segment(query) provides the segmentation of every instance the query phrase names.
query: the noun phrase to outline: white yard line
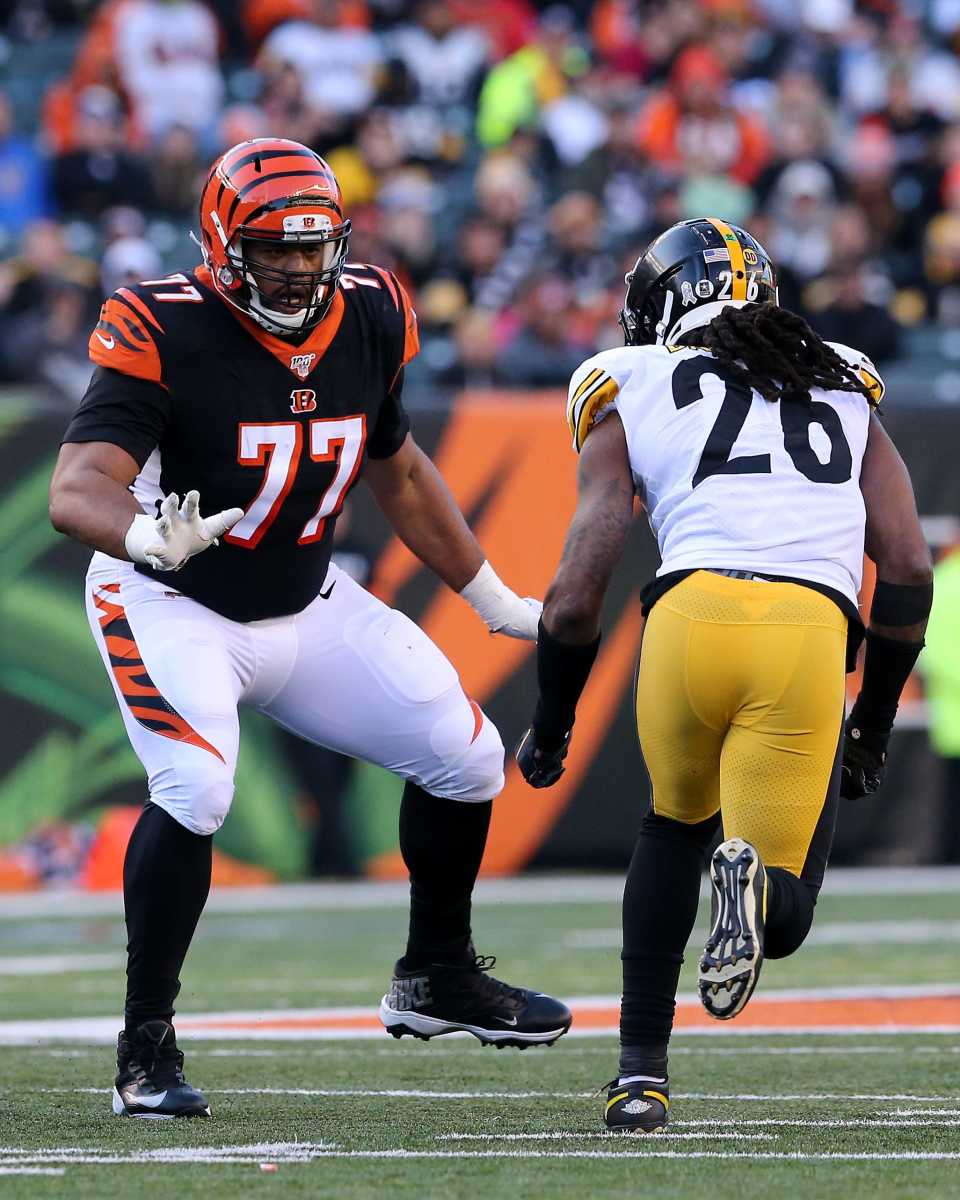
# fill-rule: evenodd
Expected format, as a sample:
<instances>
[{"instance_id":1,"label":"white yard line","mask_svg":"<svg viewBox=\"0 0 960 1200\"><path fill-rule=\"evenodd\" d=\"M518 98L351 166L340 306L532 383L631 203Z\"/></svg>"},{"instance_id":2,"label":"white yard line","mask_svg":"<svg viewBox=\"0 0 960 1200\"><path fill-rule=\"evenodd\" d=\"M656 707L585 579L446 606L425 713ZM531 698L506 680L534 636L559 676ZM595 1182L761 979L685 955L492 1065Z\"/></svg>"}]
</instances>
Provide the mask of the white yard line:
<instances>
[{"instance_id":1,"label":"white yard line","mask_svg":"<svg viewBox=\"0 0 960 1200\"><path fill-rule=\"evenodd\" d=\"M896 1112L872 1118L852 1119L833 1118L808 1120L784 1118L723 1120L719 1119L689 1120L670 1120L670 1128L692 1129L697 1132L683 1133L683 1137L732 1138L742 1139L765 1138L763 1133L728 1132L720 1128L735 1123L738 1131L744 1129L789 1128L802 1129L876 1129L888 1131L904 1128L954 1128L960 1125L960 1120L894 1119ZM509 1142L514 1141L619 1139L620 1134L601 1131L588 1133L556 1131L537 1133L449 1133L437 1135L437 1141L480 1141Z\"/></svg>"},{"instance_id":2,"label":"white yard line","mask_svg":"<svg viewBox=\"0 0 960 1200\"><path fill-rule=\"evenodd\" d=\"M0 1165L0 1175L5 1176L19 1175L30 1176L61 1176L65 1174L65 1168L48 1168L25 1166L6 1166Z\"/></svg>"},{"instance_id":3,"label":"white yard line","mask_svg":"<svg viewBox=\"0 0 960 1200\"><path fill-rule=\"evenodd\" d=\"M90 954L81 953L15 956L0 956L0 977L11 976L23 976L30 977L91 971L121 970L125 963L125 958L120 952Z\"/></svg>"},{"instance_id":4,"label":"white yard line","mask_svg":"<svg viewBox=\"0 0 960 1200\"><path fill-rule=\"evenodd\" d=\"M741 1151L633 1150L613 1151L589 1150L484 1150L450 1151L393 1149L389 1150L341 1150L322 1152L317 1159L372 1159L376 1160L403 1159L608 1159L692 1159L758 1161L769 1160L823 1162L960 1161L960 1152L837 1152ZM637 1145L637 1138L623 1137L624 1144ZM659 1135L650 1135L648 1141L659 1145Z\"/></svg>"},{"instance_id":5,"label":"white yard line","mask_svg":"<svg viewBox=\"0 0 960 1200\"><path fill-rule=\"evenodd\" d=\"M208 913L247 913L251 912L399 908L405 911L410 896L407 883L359 881L355 882L283 884L265 887L213 889L206 909ZM539 874L517 878L480 880L474 900L476 905L620 902L624 873L602 874ZM889 868L839 868L828 871L823 896L943 895L960 892L960 867ZM120 893L60 891L9 894L0 897L0 919L52 916L81 918L96 915L123 916Z\"/></svg>"}]
</instances>

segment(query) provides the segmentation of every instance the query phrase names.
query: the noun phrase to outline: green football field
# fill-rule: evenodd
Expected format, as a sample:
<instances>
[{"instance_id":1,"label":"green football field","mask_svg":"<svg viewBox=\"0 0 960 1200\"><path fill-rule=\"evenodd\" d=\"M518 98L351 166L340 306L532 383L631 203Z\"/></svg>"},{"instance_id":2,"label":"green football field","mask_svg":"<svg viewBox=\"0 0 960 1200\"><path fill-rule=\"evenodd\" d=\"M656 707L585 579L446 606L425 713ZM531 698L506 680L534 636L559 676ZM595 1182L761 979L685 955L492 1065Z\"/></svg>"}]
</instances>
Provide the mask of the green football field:
<instances>
[{"instance_id":1,"label":"green football field","mask_svg":"<svg viewBox=\"0 0 960 1200\"><path fill-rule=\"evenodd\" d=\"M185 1197L466 1197L483 1189L513 1198L614 1194L700 1197L716 1188L762 1190L801 1197L937 1198L960 1197L960 872L834 873L809 943L793 960L765 964L761 988L740 1021L703 1028L692 985L696 946L692 944L682 982L683 1031L676 1034L671 1053L672 1124L661 1137L617 1138L602 1133L600 1088L616 1070L616 1042L609 1030L619 985L617 879L560 879L483 884L475 918L477 950L498 955L497 975L572 999L576 1032L550 1049L496 1051L461 1036L425 1043L387 1038L370 1019L403 944L405 913L401 890L389 885L305 887L220 895L211 901L185 974L178 1016L190 1080L208 1091L215 1118L206 1122L127 1121L111 1116L112 1048L122 996L123 930L115 897L0 899L0 1197L118 1197L146 1191Z\"/></svg>"}]
</instances>

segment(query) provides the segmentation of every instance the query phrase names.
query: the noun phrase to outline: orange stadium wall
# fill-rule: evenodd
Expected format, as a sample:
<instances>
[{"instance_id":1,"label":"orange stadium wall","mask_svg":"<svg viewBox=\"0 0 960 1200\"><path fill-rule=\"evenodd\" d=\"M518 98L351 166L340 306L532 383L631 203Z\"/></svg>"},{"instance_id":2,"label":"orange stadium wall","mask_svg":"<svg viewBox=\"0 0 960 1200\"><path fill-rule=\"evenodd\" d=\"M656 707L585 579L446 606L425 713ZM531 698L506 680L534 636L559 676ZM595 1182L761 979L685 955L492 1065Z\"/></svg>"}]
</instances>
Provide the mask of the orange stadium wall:
<instances>
[{"instance_id":1,"label":"orange stadium wall","mask_svg":"<svg viewBox=\"0 0 960 1200\"><path fill-rule=\"evenodd\" d=\"M143 802L143 777L124 740L109 687L82 616L82 582L88 553L54 533L46 519L46 488L63 420L31 415L26 406L0 423L0 573L0 888L57 881L57 854L73 865L72 882L115 887L132 808ZM508 754L506 790L497 802L484 870L495 875L540 867L623 868L629 856L635 829L646 804L648 787L633 728L632 688L641 629L639 590L656 569L656 549L642 518L637 523L606 603L602 649L581 704L568 770L556 788L540 793L526 788ZM562 394L502 393L464 394L452 407L413 412L414 433L435 459L500 575L522 594L542 595L555 566L575 500L575 459L564 422ZM349 539L374 561L374 591L418 620L455 663L467 693L487 710L511 750L529 720L536 693L532 646L487 634L471 610L434 579L393 537L362 486L352 500ZM275 730L255 720L245 725L235 808L219 837L218 877L224 882L300 876L307 868L305 823L298 788ZM938 765L928 751L920 686L912 682L893 747L888 786L879 798L843 807L834 857L841 862L937 861ZM960 443L960 411L914 409L887 419L915 477L922 514L950 518L960 512L960 477L942 469L941 446ZM390 792L378 836L361 856L368 874L401 876Z\"/></svg>"}]
</instances>

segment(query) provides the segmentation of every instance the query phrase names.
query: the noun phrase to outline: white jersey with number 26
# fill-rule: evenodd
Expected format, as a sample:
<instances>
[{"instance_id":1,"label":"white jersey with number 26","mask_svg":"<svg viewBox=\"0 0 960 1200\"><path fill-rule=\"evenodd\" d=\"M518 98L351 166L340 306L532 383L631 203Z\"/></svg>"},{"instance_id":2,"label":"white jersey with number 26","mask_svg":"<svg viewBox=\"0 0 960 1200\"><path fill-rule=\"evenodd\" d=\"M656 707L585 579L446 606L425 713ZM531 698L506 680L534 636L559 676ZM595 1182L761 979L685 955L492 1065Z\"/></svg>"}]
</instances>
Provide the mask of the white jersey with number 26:
<instances>
[{"instance_id":1,"label":"white jersey with number 26","mask_svg":"<svg viewBox=\"0 0 960 1200\"><path fill-rule=\"evenodd\" d=\"M748 570L806 580L833 588L855 603L862 578L865 512L859 481L872 406L861 393L813 390L812 403L767 401L729 374L707 350L686 347L640 346L605 351L584 362L571 379L567 412L576 450L580 450L593 427L615 409L624 426L635 485L659 545L662 562L658 575L684 569L715 568ZM870 387L876 405L884 388L870 360L854 349L830 343Z\"/></svg>"}]
</instances>

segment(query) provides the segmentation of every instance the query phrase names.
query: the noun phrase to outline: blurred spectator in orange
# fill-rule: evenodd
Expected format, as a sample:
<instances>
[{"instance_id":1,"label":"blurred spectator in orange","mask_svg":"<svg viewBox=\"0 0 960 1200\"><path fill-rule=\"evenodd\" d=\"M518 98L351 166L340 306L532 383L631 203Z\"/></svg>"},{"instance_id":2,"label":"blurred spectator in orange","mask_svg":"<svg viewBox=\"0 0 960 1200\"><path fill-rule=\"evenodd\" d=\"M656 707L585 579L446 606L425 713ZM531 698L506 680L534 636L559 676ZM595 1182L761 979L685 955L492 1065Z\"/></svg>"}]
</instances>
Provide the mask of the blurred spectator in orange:
<instances>
[{"instance_id":1,"label":"blurred spectator in orange","mask_svg":"<svg viewBox=\"0 0 960 1200\"><path fill-rule=\"evenodd\" d=\"M160 136L172 125L184 125L202 135L212 134L224 96L219 64L219 28L209 8L198 0L132 0L119 9L114 19L115 54L120 81L131 103L136 119L151 140Z\"/></svg>"},{"instance_id":2,"label":"blurred spectator in orange","mask_svg":"<svg viewBox=\"0 0 960 1200\"><path fill-rule=\"evenodd\" d=\"M272 30L283 23L299 20L309 20L311 16L311 0L242 0L242 18L249 45L255 50ZM371 22L367 4L362 0L342 0L340 7L340 25L353 28L368 28Z\"/></svg>"},{"instance_id":3,"label":"blurred spectator in orange","mask_svg":"<svg viewBox=\"0 0 960 1200\"><path fill-rule=\"evenodd\" d=\"M341 22L341 0L312 0L308 18L288 21L274 28L263 45L257 64L269 81L286 67L292 67L300 78L304 102L319 118L340 120L361 113L371 105L376 94L379 70L384 59L380 41L367 30L344 26Z\"/></svg>"},{"instance_id":4,"label":"blurred spectator in orange","mask_svg":"<svg viewBox=\"0 0 960 1200\"><path fill-rule=\"evenodd\" d=\"M524 47L534 35L537 17L534 4L527 0L486 0L481 5L474 0L451 0L451 5L458 25L471 25L481 28L486 34L493 48L494 59L503 59Z\"/></svg>"},{"instance_id":5,"label":"blurred spectator in orange","mask_svg":"<svg viewBox=\"0 0 960 1200\"><path fill-rule=\"evenodd\" d=\"M641 18L640 6L630 0L599 0L592 7L589 23L591 38L596 52L605 64L615 71L638 76L644 78L651 68L651 59L644 45L644 28Z\"/></svg>"},{"instance_id":6,"label":"blurred spectator in orange","mask_svg":"<svg viewBox=\"0 0 960 1200\"><path fill-rule=\"evenodd\" d=\"M63 212L94 220L108 208L117 204L148 208L153 204L153 192L144 159L125 150L122 108L118 96L108 88L92 84L78 96L74 143L73 149L55 158L52 169L52 183L57 202Z\"/></svg>"},{"instance_id":7,"label":"blurred spectator in orange","mask_svg":"<svg viewBox=\"0 0 960 1200\"><path fill-rule=\"evenodd\" d=\"M743 184L752 184L769 156L768 139L762 126L753 118L734 109L729 101L729 78L727 70L709 47L694 44L683 51L673 65L667 87L653 97L641 114L639 125L640 144L653 161L665 168L693 173L724 174Z\"/></svg>"},{"instance_id":8,"label":"blurred spectator in orange","mask_svg":"<svg viewBox=\"0 0 960 1200\"><path fill-rule=\"evenodd\" d=\"M50 203L47 164L32 139L15 133L11 107L4 93L0 91L0 250L8 246L30 222L49 215Z\"/></svg>"}]
</instances>

